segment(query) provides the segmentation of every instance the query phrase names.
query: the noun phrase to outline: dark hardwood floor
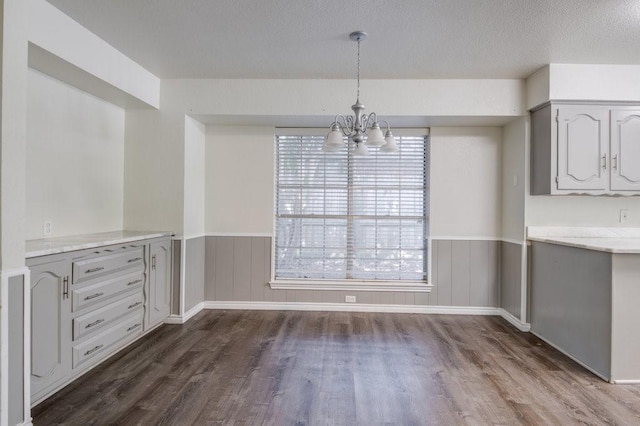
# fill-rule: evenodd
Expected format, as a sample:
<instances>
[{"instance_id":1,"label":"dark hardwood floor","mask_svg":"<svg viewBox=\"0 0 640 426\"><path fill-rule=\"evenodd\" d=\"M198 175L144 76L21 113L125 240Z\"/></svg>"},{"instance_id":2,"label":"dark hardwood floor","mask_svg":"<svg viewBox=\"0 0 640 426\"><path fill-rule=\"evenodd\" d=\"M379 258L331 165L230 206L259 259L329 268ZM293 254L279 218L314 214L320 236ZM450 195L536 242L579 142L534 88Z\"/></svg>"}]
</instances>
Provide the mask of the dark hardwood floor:
<instances>
[{"instance_id":1,"label":"dark hardwood floor","mask_svg":"<svg viewBox=\"0 0 640 426\"><path fill-rule=\"evenodd\" d=\"M34 425L70 424L75 425L107 424L182 425L234 424L241 425L353 425L396 424L401 425L514 424L594 424L640 425L640 385L609 385L530 334L519 332L499 317L366 313L257 311L204 311L182 326L166 324L33 409Z\"/></svg>"}]
</instances>

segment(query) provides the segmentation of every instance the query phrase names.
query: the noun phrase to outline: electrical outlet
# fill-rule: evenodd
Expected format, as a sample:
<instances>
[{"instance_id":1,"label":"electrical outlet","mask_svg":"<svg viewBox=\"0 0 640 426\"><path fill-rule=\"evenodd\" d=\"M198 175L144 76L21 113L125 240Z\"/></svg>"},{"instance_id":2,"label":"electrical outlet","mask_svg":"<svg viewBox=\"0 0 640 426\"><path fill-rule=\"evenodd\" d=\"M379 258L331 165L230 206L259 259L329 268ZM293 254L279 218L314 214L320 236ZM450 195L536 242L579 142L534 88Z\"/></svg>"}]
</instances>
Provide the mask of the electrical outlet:
<instances>
[{"instance_id":1,"label":"electrical outlet","mask_svg":"<svg viewBox=\"0 0 640 426\"><path fill-rule=\"evenodd\" d=\"M356 303L356 296L345 296L345 302L348 303Z\"/></svg>"},{"instance_id":2,"label":"electrical outlet","mask_svg":"<svg viewBox=\"0 0 640 426\"><path fill-rule=\"evenodd\" d=\"M44 221L42 230L42 234L43 236L47 236L51 235L52 231L52 222L50 221Z\"/></svg>"},{"instance_id":3,"label":"electrical outlet","mask_svg":"<svg viewBox=\"0 0 640 426\"><path fill-rule=\"evenodd\" d=\"M622 224L625 223L627 223L629 219L629 211L627 210L620 210L619 222Z\"/></svg>"}]
</instances>

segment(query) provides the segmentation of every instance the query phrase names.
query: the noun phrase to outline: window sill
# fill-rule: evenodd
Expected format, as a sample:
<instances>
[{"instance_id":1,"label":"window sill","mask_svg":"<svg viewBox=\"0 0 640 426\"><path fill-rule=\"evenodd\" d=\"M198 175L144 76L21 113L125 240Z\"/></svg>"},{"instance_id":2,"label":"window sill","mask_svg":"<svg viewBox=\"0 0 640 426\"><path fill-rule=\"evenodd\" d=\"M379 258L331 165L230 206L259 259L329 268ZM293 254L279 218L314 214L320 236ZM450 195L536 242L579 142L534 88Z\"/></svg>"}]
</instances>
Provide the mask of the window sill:
<instances>
[{"instance_id":1,"label":"window sill","mask_svg":"<svg viewBox=\"0 0 640 426\"><path fill-rule=\"evenodd\" d=\"M426 293L431 292L433 286L424 281L370 281L310 280L298 279L284 280L269 281L270 288L276 290L308 290L333 291L337 290L356 291L373 291L396 292L415 292Z\"/></svg>"}]
</instances>

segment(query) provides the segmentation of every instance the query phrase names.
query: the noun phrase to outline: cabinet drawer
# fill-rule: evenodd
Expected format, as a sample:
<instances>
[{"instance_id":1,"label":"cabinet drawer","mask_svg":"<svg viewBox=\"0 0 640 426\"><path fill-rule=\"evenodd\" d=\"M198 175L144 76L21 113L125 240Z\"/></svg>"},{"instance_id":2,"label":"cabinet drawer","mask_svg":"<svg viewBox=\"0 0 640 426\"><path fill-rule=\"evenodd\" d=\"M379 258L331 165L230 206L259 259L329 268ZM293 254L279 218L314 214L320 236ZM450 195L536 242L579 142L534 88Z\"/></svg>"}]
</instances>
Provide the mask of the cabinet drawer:
<instances>
[{"instance_id":1,"label":"cabinet drawer","mask_svg":"<svg viewBox=\"0 0 640 426\"><path fill-rule=\"evenodd\" d=\"M88 259L73 261L73 283L77 283L86 280L122 269L144 269L144 251L143 247L138 247L126 251Z\"/></svg>"},{"instance_id":2,"label":"cabinet drawer","mask_svg":"<svg viewBox=\"0 0 640 426\"><path fill-rule=\"evenodd\" d=\"M143 295L141 291L133 295L112 303L106 306L73 319L73 340L89 335L110 325L115 320L129 313L143 309Z\"/></svg>"},{"instance_id":3,"label":"cabinet drawer","mask_svg":"<svg viewBox=\"0 0 640 426\"><path fill-rule=\"evenodd\" d=\"M130 339L142 332L143 311L139 310L134 314L126 317L121 321L98 334L94 337L84 342L73 346L72 354L73 362L73 369L95 358L99 358L104 354L110 353L117 348L117 344Z\"/></svg>"},{"instance_id":4,"label":"cabinet drawer","mask_svg":"<svg viewBox=\"0 0 640 426\"><path fill-rule=\"evenodd\" d=\"M72 290L72 310L75 311L83 308L109 299L121 293L130 291L139 290L143 287L144 281L144 275L141 271L136 272L110 279L91 285L77 289Z\"/></svg>"}]
</instances>

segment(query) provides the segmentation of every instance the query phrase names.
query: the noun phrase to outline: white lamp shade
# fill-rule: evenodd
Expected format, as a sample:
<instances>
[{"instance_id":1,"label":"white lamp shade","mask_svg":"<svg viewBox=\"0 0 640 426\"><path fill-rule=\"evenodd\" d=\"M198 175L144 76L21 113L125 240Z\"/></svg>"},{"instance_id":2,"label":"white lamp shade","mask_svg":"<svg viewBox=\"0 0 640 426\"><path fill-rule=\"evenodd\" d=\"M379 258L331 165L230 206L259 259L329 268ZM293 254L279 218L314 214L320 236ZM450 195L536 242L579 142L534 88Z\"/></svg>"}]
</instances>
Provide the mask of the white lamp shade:
<instances>
[{"instance_id":1,"label":"white lamp shade","mask_svg":"<svg viewBox=\"0 0 640 426\"><path fill-rule=\"evenodd\" d=\"M356 156L365 156L369 155L369 153L368 149L365 145L364 143L359 143L353 151L353 154Z\"/></svg>"},{"instance_id":2,"label":"white lamp shade","mask_svg":"<svg viewBox=\"0 0 640 426\"><path fill-rule=\"evenodd\" d=\"M366 142L367 146L383 146L385 143L385 141L382 130L378 126L373 126L368 133Z\"/></svg>"},{"instance_id":3,"label":"white lamp shade","mask_svg":"<svg viewBox=\"0 0 640 426\"><path fill-rule=\"evenodd\" d=\"M322 149L324 153L338 152L341 150L341 146L327 144L326 141L323 145Z\"/></svg>"},{"instance_id":4,"label":"white lamp shade","mask_svg":"<svg viewBox=\"0 0 640 426\"><path fill-rule=\"evenodd\" d=\"M385 152L398 152L399 150L396 139L394 136L388 133L386 137L385 138L386 143L380 149L380 151Z\"/></svg>"},{"instance_id":5,"label":"white lamp shade","mask_svg":"<svg viewBox=\"0 0 640 426\"><path fill-rule=\"evenodd\" d=\"M329 146L340 147L344 146L344 142L342 133L338 130L334 130L336 129L330 131L327 135L325 139L325 146Z\"/></svg>"}]
</instances>

